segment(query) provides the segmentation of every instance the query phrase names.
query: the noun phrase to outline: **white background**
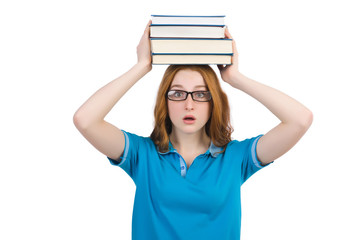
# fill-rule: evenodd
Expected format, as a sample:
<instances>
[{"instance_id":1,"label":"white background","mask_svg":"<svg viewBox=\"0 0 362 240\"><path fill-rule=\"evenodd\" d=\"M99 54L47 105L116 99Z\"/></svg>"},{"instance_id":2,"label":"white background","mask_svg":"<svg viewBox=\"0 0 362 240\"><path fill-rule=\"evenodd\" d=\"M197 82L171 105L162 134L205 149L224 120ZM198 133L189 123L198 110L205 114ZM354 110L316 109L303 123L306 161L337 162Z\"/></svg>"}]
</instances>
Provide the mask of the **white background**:
<instances>
[{"instance_id":1,"label":"white background","mask_svg":"<svg viewBox=\"0 0 362 240\"><path fill-rule=\"evenodd\" d=\"M205 1L87 1L76 0L50 1L15 1L1 1L0 8L0 142L0 239L130 239L133 201L135 185L123 170L113 166L78 133L72 122L73 114L86 99L99 88L128 70L136 61L136 47L151 14L224 14L231 33L236 41L240 55L240 70L249 77L276 88L299 100L314 112L314 122L308 133L293 149L270 166L257 173L242 186L242 202L243 210L241 239L246 240L273 239L362 239L361 148L361 98L362 63L361 8L357 1L312 0L296 1L285 0ZM166 66L154 66L152 71L130 90L106 118L121 129L148 137L152 129L154 100L159 83ZM235 130L233 137L239 140L264 133L278 123L277 119L257 101L223 83L224 90L228 93L232 111L232 119Z\"/></svg>"}]
</instances>

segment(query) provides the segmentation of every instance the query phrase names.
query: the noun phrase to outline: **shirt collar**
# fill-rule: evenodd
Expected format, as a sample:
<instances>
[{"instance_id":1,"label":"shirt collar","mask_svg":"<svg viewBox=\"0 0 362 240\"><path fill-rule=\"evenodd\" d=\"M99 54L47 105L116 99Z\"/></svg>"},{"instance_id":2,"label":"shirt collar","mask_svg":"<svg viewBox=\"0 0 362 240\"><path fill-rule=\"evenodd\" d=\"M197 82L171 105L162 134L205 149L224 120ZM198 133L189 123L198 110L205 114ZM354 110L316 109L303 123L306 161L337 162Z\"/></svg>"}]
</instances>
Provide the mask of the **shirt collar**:
<instances>
[{"instance_id":1,"label":"shirt collar","mask_svg":"<svg viewBox=\"0 0 362 240\"><path fill-rule=\"evenodd\" d=\"M213 157L216 158L221 151L222 153L222 147L218 147L215 145L214 145L212 141L211 141L210 145L208 149L204 154L209 154ZM171 142L169 140L169 149L168 151L163 153L159 152L161 154L166 154L170 153L177 152L177 151L173 146Z\"/></svg>"}]
</instances>

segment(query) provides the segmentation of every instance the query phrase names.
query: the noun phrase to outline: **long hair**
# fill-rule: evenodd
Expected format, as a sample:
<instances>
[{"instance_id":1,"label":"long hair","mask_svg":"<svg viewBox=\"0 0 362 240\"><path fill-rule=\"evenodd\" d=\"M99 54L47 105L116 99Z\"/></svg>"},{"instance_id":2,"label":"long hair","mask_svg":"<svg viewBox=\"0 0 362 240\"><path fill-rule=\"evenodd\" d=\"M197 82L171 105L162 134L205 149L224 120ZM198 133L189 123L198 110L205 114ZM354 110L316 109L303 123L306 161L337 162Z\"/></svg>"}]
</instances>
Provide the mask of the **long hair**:
<instances>
[{"instance_id":1,"label":"long hair","mask_svg":"<svg viewBox=\"0 0 362 240\"><path fill-rule=\"evenodd\" d=\"M233 129L230 123L230 110L227 96L222 90L217 76L212 68L207 65L170 65L165 72L159 87L154 112L155 123L154 124L154 129L150 136L154 143L157 145L160 152L167 152L169 149L169 135L172 130L172 123L169 117L166 95L177 72L181 70L187 69L199 72L202 76L212 96L211 105L211 117L205 125L205 131L215 146L226 148L225 147L231 140L231 135Z\"/></svg>"}]
</instances>

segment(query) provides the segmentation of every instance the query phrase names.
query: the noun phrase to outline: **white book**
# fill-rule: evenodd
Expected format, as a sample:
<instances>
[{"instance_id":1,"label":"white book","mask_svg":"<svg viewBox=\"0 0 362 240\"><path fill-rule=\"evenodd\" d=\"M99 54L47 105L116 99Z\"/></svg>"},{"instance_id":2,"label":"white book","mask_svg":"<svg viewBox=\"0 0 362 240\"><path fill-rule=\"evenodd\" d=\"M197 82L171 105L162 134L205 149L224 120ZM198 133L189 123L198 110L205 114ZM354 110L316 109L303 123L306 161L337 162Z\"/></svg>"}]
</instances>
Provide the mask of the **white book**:
<instances>
[{"instance_id":1,"label":"white book","mask_svg":"<svg viewBox=\"0 0 362 240\"><path fill-rule=\"evenodd\" d=\"M186 25L190 24L197 25L225 25L224 22L225 15L202 16L181 15L151 15L152 24L175 24Z\"/></svg>"},{"instance_id":2,"label":"white book","mask_svg":"<svg viewBox=\"0 0 362 240\"><path fill-rule=\"evenodd\" d=\"M151 49L152 53L171 53L194 54L233 54L232 47L232 39L204 39L198 38L200 39L190 38L151 38Z\"/></svg>"},{"instance_id":3,"label":"white book","mask_svg":"<svg viewBox=\"0 0 362 240\"><path fill-rule=\"evenodd\" d=\"M232 56L230 55L171 55L173 54L167 55L158 55L154 54L153 56L152 54L152 64L157 65L173 64L192 65L196 64L205 65L215 65L230 65Z\"/></svg>"},{"instance_id":4,"label":"white book","mask_svg":"<svg viewBox=\"0 0 362 240\"><path fill-rule=\"evenodd\" d=\"M225 38L225 28L222 26L217 26L195 25L157 25L151 24L150 29L150 38L163 38L161 37L169 38Z\"/></svg>"}]
</instances>

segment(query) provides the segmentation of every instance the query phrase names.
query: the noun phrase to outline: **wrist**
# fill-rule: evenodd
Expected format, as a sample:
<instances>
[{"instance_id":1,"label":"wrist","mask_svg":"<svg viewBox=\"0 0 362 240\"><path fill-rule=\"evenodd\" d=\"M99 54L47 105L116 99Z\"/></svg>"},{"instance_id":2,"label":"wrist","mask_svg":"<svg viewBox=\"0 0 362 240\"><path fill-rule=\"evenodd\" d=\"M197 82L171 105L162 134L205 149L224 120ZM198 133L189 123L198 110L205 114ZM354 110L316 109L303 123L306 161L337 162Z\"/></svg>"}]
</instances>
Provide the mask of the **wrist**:
<instances>
[{"instance_id":1,"label":"wrist","mask_svg":"<svg viewBox=\"0 0 362 240\"><path fill-rule=\"evenodd\" d=\"M150 61L141 61L137 62L135 66L141 73L146 74L152 70L152 65Z\"/></svg>"},{"instance_id":2,"label":"wrist","mask_svg":"<svg viewBox=\"0 0 362 240\"><path fill-rule=\"evenodd\" d=\"M228 83L234 87L235 83L236 83L242 79L242 74L238 71L229 71L225 73L222 76L223 80Z\"/></svg>"}]
</instances>

